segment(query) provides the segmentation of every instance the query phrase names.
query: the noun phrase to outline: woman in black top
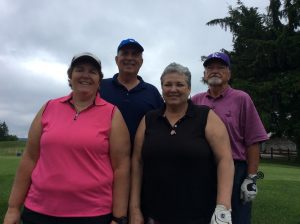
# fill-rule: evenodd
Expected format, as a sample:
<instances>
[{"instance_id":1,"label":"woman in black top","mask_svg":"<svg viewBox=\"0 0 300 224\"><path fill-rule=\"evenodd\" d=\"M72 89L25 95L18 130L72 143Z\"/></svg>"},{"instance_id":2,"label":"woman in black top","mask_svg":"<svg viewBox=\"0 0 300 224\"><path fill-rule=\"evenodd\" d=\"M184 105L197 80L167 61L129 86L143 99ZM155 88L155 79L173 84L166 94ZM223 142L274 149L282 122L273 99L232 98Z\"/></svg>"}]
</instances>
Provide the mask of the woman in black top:
<instances>
[{"instance_id":1,"label":"woman in black top","mask_svg":"<svg viewBox=\"0 0 300 224\"><path fill-rule=\"evenodd\" d=\"M132 184L130 208L130 224L150 223L165 224L184 224L231 223L231 194L233 178L233 163L228 135L225 126L215 113L205 106L199 106L193 105L189 98L191 86L191 75L189 69L173 62L164 71L161 77L161 83L165 106L161 109L149 112L142 120L137 131L132 161Z\"/></svg>"}]
</instances>

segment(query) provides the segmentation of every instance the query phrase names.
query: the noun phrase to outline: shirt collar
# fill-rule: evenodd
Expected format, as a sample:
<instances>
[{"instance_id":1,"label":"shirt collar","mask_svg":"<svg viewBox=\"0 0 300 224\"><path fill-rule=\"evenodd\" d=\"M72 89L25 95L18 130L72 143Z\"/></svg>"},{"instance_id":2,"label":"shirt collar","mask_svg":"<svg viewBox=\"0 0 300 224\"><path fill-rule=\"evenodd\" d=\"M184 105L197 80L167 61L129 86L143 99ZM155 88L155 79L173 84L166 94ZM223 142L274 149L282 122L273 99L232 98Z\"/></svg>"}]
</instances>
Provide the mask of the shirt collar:
<instances>
[{"instance_id":1,"label":"shirt collar","mask_svg":"<svg viewBox=\"0 0 300 224\"><path fill-rule=\"evenodd\" d=\"M139 84L132 89L131 90L141 89L146 88L145 82L144 81L141 76L137 75L137 79L140 81ZM118 73L114 75L112 79L113 84L115 84L115 85L124 87L118 80L117 78L119 74L120 73Z\"/></svg>"},{"instance_id":2,"label":"shirt collar","mask_svg":"<svg viewBox=\"0 0 300 224\"><path fill-rule=\"evenodd\" d=\"M98 92L94 102L94 105L100 106L102 105L106 105L104 104L108 103L101 98L99 93ZM72 91L69 95L63 97L58 101L62 103L70 102L72 99L73 93Z\"/></svg>"},{"instance_id":3,"label":"shirt collar","mask_svg":"<svg viewBox=\"0 0 300 224\"><path fill-rule=\"evenodd\" d=\"M225 88L218 97L215 97L218 98L225 97L230 92L232 88L229 86ZM210 98L215 98L213 97L210 95L210 89L208 89L205 95L205 97Z\"/></svg>"},{"instance_id":4,"label":"shirt collar","mask_svg":"<svg viewBox=\"0 0 300 224\"><path fill-rule=\"evenodd\" d=\"M188 107L186 112L184 116L185 117L193 117L195 114L195 112L192 101L189 98L188 103ZM160 110L159 108L159 116L160 118L164 118L165 117L164 114L166 109L166 105L164 102L163 108L162 106Z\"/></svg>"}]
</instances>

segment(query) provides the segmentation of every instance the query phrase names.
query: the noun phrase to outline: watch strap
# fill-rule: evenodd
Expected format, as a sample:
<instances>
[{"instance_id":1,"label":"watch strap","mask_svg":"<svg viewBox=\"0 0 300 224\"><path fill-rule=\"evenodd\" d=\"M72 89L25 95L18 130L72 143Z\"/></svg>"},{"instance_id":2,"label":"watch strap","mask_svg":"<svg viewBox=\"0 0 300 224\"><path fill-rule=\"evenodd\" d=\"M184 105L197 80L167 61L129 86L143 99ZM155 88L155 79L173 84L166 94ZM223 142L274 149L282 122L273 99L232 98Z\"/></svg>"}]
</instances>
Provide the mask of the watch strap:
<instances>
[{"instance_id":1,"label":"watch strap","mask_svg":"<svg viewBox=\"0 0 300 224\"><path fill-rule=\"evenodd\" d=\"M118 217L112 216L112 221L114 221L118 223L119 224L127 224L128 222L128 217L124 216Z\"/></svg>"}]
</instances>

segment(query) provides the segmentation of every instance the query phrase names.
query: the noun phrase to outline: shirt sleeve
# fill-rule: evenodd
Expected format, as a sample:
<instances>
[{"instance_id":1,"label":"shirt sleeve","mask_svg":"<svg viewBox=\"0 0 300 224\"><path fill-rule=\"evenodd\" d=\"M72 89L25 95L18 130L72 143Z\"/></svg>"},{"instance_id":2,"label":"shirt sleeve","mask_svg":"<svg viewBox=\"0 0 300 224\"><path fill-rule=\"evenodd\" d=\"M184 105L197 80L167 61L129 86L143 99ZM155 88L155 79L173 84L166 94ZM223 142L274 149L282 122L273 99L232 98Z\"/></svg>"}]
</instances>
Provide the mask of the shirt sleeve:
<instances>
[{"instance_id":1,"label":"shirt sleeve","mask_svg":"<svg viewBox=\"0 0 300 224\"><path fill-rule=\"evenodd\" d=\"M242 116L242 121L241 121L244 125L243 130L244 128L244 136L245 144L247 147L251 145L268 139L268 136L260 118L258 113L252 100L248 94L245 94L243 98L244 98L243 106L242 111L243 111Z\"/></svg>"}]
</instances>

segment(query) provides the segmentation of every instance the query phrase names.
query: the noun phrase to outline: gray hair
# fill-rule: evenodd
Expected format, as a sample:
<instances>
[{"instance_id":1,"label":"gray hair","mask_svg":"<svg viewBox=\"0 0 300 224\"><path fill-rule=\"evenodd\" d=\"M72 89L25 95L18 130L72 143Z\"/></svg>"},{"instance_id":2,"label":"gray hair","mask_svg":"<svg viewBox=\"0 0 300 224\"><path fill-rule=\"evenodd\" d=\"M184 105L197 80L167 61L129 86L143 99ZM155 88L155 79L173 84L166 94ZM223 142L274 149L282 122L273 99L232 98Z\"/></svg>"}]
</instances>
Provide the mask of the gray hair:
<instances>
[{"instance_id":1,"label":"gray hair","mask_svg":"<svg viewBox=\"0 0 300 224\"><path fill-rule=\"evenodd\" d=\"M181 65L177 63L173 62L174 63L170 63L164 70L160 78L161 82L161 86L163 84L163 80L164 76L170 73L178 73L184 75L186 78L187 83L189 88L191 88L191 73L188 68Z\"/></svg>"}]
</instances>

